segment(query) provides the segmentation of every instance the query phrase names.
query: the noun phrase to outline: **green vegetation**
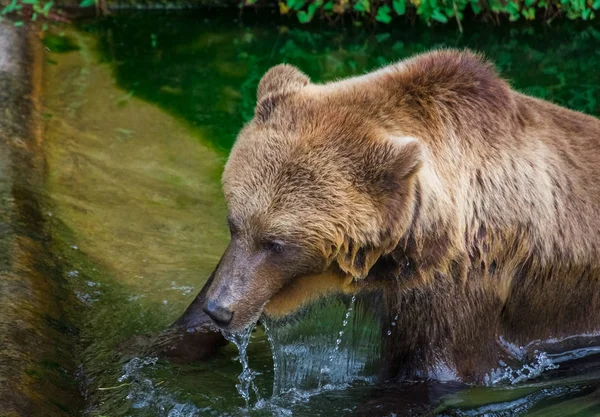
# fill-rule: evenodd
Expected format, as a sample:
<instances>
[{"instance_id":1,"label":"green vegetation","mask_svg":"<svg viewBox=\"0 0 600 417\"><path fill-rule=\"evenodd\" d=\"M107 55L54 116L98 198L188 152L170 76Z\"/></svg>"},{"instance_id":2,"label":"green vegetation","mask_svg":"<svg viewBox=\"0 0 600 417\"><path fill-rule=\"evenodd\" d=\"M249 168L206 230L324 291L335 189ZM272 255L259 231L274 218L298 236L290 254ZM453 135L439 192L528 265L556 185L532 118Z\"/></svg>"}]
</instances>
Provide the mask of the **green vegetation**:
<instances>
[{"instance_id":1,"label":"green vegetation","mask_svg":"<svg viewBox=\"0 0 600 417\"><path fill-rule=\"evenodd\" d=\"M481 19L497 23L504 22L515 22L521 20L539 20L549 24L558 17L565 17L572 20L593 20L600 9L600 0L240 0L239 8L278 8L280 15L294 15L300 23L308 23L314 20L331 21L341 21L350 18L355 25L372 24L396 24L421 20L427 24L456 22L461 32L463 20ZM21 25L28 18L34 21L40 16L48 17L55 3L51 0L11 0L2 7L3 2L0 0L0 17L11 13L23 18L16 21L15 25ZM197 6L215 5L232 6L231 0L215 0L209 3L205 0L173 1L160 0L153 2L133 0L132 4L158 3L166 7L170 4ZM85 8L96 6L97 10L108 11L106 0L82 0L79 6ZM122 3L118 1L108 1L108 5Z\"/></svg>"},{"instance_id":2,"label":"green vegetation","mask_svg":"<svg viewBox=\"0 0 600 417\"><path fill-rule=\"evenodd\" d=\"M511 23L522 19L529 20L541 19L549 23L559 16L564 16L570 19L590 20L595 18L595 11L600 10L600 0L279 0L279 9L282 14L294 13L301 23L307 23L316 18L331 20L343 15L351 15L357 18L357 22L374 21L385 24L390 24L395 18L407 17L413 21L416 16L428 24L435 23L447 23L454 19L462 30L461 22L468 16L479 16L497 21L506 17ZM270 2L274 0L244 0L246 5L253 5L258 2Z\"/></svg>"},{"instance_id":3,"label":"green vegetation","mask_svg":"<svg viewBox=\"0 0 600 417\"><path fill-rule=\"evenodd\" d=\"M11 0L7 2L0 1L0 20L5 16L13 16L17 19L13 22L15 26L22 26L27 19L33 22L38 21L38 18L49 18L51 14L51 10L54 4L53 0ZM47 30L47 24L45 22L42 29Z\"/></svg>"}]
</instances>

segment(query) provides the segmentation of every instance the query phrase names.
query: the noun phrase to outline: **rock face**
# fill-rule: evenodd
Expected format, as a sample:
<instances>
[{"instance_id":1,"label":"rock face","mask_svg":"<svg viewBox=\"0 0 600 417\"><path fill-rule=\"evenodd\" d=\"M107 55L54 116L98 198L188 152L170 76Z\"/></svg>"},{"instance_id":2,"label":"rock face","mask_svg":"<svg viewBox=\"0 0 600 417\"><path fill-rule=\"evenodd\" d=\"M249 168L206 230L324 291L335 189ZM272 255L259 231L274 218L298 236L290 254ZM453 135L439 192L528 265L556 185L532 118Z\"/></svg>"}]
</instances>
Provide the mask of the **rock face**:
<instances>
[{"instance_id":1,"label":"rock face","mask_svg":"<svg viewBox=\"0 0 600 417\"><path fill-rule=\"evenodd\" d=\"M0 347L0 416L59 416L74 415L79 407L79 397L70 350L77 332L66 317L64 306L69 304L61 280L61 271L50 250L52 241L47 231L48 216L42 191L45 167L38 119L39 114L37 101L41 82L41 44L28 29L14 27L8 22L1 22L0 27Z\"/></svg>"}]
</instances>

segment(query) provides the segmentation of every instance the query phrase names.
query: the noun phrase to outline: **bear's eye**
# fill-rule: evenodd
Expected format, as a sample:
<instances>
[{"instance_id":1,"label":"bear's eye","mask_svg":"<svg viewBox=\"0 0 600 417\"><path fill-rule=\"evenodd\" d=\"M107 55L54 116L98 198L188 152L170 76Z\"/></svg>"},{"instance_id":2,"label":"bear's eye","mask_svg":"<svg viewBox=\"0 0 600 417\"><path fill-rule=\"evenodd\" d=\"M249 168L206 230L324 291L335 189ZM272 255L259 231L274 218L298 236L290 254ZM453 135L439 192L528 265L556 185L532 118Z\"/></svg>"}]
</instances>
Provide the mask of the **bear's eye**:
<instances>
[{"instance_id":1,"label":"bear's eye","mask_svg":"<svg viewBox=\"0 0 600 417\"><path fill-rule=\"evenodd\" d=\"M282 253L284 248L284 244L282 242L275 240L266 240L263 245L265 249L271 252L276 253Z\"/></svg>"}]
</instances>

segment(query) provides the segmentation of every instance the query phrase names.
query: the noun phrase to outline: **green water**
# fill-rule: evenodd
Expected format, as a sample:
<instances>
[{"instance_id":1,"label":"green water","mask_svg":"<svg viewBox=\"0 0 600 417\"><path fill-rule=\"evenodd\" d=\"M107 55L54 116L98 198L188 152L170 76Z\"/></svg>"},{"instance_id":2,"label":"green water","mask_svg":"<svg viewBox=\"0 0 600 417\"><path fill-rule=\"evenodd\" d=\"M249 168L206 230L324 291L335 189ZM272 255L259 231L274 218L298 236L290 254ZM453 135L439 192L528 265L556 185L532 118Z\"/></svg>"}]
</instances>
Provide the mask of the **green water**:
<instances>
[{"instance_id":1,"label":"green water","mask_svg":"<svg viewBox=\"0 0 600 417\"><path fill-rule=\"evenodd\" d=\"M600 27L567 25L534 29L498 28L483 24L466 28L463 36L451 29L401 28L391 31L326 27L299 28L274 18L240 22L237 15L192 16L145 14L122 16L65 30L67 49L55 37L49 43L44 75L44 140L48 170L47 191L53 206L47 214L57 238L55 248L77 302L70 311L80 330L76 361L81 365L77 377L86 398L86 416L307 415L338 415L569 416L600 416L600 361L590 359L543 372L537 377L515 385L505 382L493 387L469 388L456 383L408 383L379 388L373 381L372 349L360 342L375 342L372 320L357 301L347 328L343 324L349 301L334 300L273 332L280 340L275 354L307 359L318 369L335 353L337 375L328 375L329 386L295 362L279 363L275 389L289 388L294 377L299 389L272 398L274 367L269 343L262 328L254 333L248 348L249 366L258 373L255 380L259 398L252 392L250 410L235 388L241 368L235 347L230 345L210 361L177 365L143 352L143 335L162 330L177 318L201 288L227 243L226 215L219 184L221 169L238 130L252 115L256 86L262 74L272 65L285 61L297 65L317 82L364 72L424 50L440 46L469 47L485 52L518 90L591 114L600 116ZM336 338L344 330L344 336L336 351Z\"/></svg>"}]
</instances>

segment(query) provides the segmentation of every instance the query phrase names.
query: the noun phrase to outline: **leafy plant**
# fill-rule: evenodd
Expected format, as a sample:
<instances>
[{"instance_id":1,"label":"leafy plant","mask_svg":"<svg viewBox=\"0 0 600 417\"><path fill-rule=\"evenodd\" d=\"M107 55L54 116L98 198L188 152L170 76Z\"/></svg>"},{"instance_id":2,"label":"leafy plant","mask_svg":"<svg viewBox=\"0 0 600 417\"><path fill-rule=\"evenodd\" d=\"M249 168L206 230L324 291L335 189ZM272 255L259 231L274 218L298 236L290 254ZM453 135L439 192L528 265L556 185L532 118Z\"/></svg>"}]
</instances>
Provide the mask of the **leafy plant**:
<instances>
[{"instance_id":1,"label":"leafy plant","mask_svg":"<svg viewBox=\"0 0 600 417\"><path fill-rule=\"evenodd\" d=\"M0 5L0 20L4 17L10 15L14 16L18 19L14 23L15 26L23 26L25 18L35 23L40 17L49 20L68 22L68 20L61 15L53 11L55 5L53 0L11 0L4 6ZM79 6L85 8L97 5L101 0L82 0ZM49 26L44 22L41 29L45 31Z\"/></svg>"},{"instance_id":2,"label":"leafy plant","mask_svg":"<svg viewBox=\"0 0 600 417\"><path fill-rule=\"evenodd\" d=\"M18 17L27 17L33 21L37 21L40 16L48 18L54 3L52 0L11 0L10 2L0 9L0 19L8 15L15 15ZM23 26L23 20L16 20L14 23L15 26Z\"/></svg>"},{"instance_id":3,"label":"leafy plant","mask_svg":"<svg viewBox=\"0 0 600 417\"><path fill-rule=\"evenodd\" d=\"M389 24L396 18L404 16L415 16L428 24L456 21L462 31L461 22L467 14L476 16L481 15L493 15L506 18L511 22L522 20L534 20L540 18L549 23L559 16L565 16L569 19L593 20L600 9L600 0L327 0L279 0L279 9L281 14L295 14L300 23L307 23L316 18L334 19L343 15L351 15L359 22L366 20L375 21L384 24ZM252 6L262 2L266 4L271 0L244 0L243 6Z\"/></svg>"}]
</instances>

